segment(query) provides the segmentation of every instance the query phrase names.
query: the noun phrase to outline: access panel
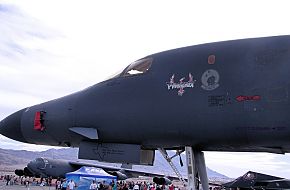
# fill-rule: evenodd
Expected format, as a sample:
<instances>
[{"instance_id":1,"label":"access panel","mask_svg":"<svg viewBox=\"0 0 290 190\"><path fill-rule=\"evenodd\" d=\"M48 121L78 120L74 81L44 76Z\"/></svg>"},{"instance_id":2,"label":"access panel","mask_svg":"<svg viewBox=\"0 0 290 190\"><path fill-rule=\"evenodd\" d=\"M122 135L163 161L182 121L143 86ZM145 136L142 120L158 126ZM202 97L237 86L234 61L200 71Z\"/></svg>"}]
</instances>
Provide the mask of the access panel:
<instances>
[{"instance_id":1,"label":"access panel","mask_svg":"<svg viewBox=\"0 0 290 190\"><path fill-rule=\"evenodd\" d=\"M96 160L104 162L123 163L135 164L142 165L153 165L155 155L155 151L153 150L143 150L140 145L128 144L106 143L102 143L88 142L84 141L80 143L79 150L78 158L81 159L85 159Z\"/></svg>"}]
</instances>

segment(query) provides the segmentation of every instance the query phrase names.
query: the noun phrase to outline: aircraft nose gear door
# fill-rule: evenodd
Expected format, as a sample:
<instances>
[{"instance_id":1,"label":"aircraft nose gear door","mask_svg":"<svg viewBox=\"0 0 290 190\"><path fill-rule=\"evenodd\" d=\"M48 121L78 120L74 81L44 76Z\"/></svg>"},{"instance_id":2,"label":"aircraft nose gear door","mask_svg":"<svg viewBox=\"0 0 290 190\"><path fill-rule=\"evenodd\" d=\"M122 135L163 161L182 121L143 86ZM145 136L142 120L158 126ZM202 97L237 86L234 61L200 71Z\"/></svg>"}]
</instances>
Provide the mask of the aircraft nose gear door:
<instances>
[{"instance_id":1,"label":"aircraft nose gear door","mask_svg":"<svg viewBox=\"0 0 290 190\"><path fill-rule=\"evenodd\" d=\"M192 147L186 146L185 148L187 165L188 171L188 184L187 189L190 190L198 190L199 188L199 177L200 179L200 180L202 187L203 190L209 190L209 187L207 175L205 161L204 157L204 153L200 151L194 151Z\"/></svg>"}]
</instances>

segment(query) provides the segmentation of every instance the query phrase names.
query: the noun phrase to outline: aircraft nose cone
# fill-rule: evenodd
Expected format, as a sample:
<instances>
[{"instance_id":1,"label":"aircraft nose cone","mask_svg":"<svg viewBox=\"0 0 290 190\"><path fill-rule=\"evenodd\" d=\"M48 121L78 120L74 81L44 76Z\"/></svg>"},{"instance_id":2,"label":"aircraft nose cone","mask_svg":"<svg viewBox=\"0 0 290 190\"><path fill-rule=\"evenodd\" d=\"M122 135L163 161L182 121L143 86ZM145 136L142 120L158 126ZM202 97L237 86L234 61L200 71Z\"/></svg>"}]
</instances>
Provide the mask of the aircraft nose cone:
<instances>
[{"instance_id":1,"label":"aircraft nose cone","mask_svg":"<svg viewBox=\"0 0 290 190\"><path fill-rule=\"evenodd\" d=\"M34 165L32 160L31 163L30 161L27 165L27 168L34 169Z\"/></svg>"},{"instance_id":2,"label":"aircraft nose cone","mask_svg":"<svg viewBox=\"0 0 290 190\"><path fill-rule=\"evenodd\" d=\"M23 142L26 142L25 138L23 136L21 129L21 120L24 109L21 110L16 112L7 117L3 120L0 123L0 134L12 139Z\"/></svg>"}]
</instances>

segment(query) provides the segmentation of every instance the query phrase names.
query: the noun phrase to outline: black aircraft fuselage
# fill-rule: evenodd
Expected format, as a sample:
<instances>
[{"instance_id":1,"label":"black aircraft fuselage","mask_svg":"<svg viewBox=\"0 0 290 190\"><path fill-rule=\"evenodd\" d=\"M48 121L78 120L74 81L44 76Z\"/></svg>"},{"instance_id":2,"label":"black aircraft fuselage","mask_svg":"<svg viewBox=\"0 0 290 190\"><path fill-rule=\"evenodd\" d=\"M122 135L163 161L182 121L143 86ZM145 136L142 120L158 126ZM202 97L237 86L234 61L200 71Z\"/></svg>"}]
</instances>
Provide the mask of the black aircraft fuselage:
<instances>
[{"instance_id":1,"label":"black aircraft fuselage","mask_svg":"<svg viewBox=\"0 0 290 190\"><path fill-rule=\"evenodd\" d=\"M158 184L171 184L171 180L176 179L176 176L163 176L162 174L158 174L139 170L129 169L119 167L115 167L102 164L91 164L83 162L65 161L65 160L45 158L43 157L39 157L29 162L23 170L19 169L15 170L15 174L19 176L41 177L65 178L67 173L73 172L79 169L84 166L89 167L98 168L102 169L109 174L117 177L117 180L125 180L129 178L136 178L140 176L146 176L153 177L154 182Z\"/></svg>"},{"instance_id":2,"label":"black aircraft fuselage","mask_svg":"<svg viewBox=\"0 0 290 190\"><path fill-rule=\"evenodd\" d=\"M88 147L97 152L99 143L115 146L126 144L139 146L143 150L155 149L161 147L168 149L174 149L186 146L192 146L195 150L216 151L250 151L284 153L290 151L290 102L289 98L290 82L290 36L271 37L248 39L211 43L181 48L150 55L131 64L120 74L112 78L70 95L54 100L20 110L1 121L0 126L0 132L7 137L24 142L39 144L61 146L80 146L80 152ZM125 152L131 147L124 147Z\"/></svg>"},{"instance_id":3,"label":"black aircraft fuselage","mask_svg":"<svg viewBox=\"0 0 290 190\"><path fill-rule=\"evenodd\" d=\"M15 174L19 176L41 177L50 177L57 178L59 177L64 178L66 173L72 172L79 169L83 166L86 166L84 165L78 165L72 164L68 161L45 158L39 157L41 158L37 158L34 160L30 161L27 165L23 170L19 169L15 170Z\"/></svg>"}]
</instances>

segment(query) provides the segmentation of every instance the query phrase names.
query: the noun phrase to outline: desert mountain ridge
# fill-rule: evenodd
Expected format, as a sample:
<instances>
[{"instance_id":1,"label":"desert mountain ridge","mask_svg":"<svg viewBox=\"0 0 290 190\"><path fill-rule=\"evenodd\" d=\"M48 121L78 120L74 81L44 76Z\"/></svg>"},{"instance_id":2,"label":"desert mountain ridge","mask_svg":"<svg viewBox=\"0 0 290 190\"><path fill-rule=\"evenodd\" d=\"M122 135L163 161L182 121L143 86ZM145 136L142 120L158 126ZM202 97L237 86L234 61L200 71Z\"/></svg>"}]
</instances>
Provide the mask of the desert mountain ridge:
<instances>
[{"instance_id":1,"label":"desert mountain ridge","mask_svg":"<svg viewBox=\"0 0 290 190\"><path fill-rule=\"evenodd\" d=\"M0 149L0 170L10 171L14 171L16 169L22 169L26 166L28 162L38 157L45 157L49 158L83 162L92 164L97 163L101 163L101 162L89 160L85 160L77 159L78 153L78 148L64 148L60 149L51 149L44 151L32 151L20 150ZM173 171L169 165L158 151L156 151L154 165L152 166L145 166L133 165L133 169L155 173L162 173L165 175L175 175ZM178 156L172 160L182 175L187 176L187 169L185 165L182 168L180 165ZM218 178L227 179L228 177L224 175L212 170L207 168L209 178ZM184 165L186 161L184 153L181 155ZM104 163L107 165L120 166L120 164Z\"/></svg>"}]
</instances>

